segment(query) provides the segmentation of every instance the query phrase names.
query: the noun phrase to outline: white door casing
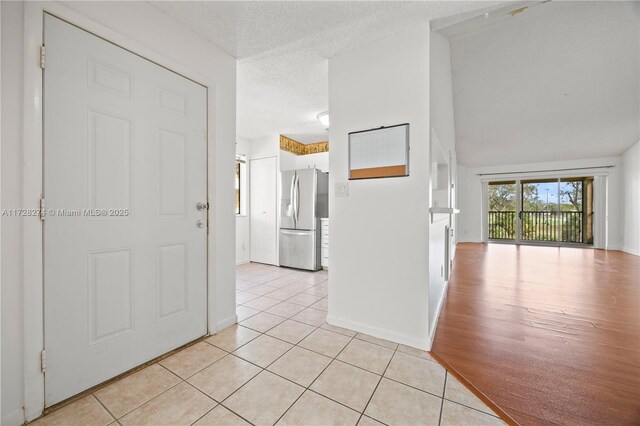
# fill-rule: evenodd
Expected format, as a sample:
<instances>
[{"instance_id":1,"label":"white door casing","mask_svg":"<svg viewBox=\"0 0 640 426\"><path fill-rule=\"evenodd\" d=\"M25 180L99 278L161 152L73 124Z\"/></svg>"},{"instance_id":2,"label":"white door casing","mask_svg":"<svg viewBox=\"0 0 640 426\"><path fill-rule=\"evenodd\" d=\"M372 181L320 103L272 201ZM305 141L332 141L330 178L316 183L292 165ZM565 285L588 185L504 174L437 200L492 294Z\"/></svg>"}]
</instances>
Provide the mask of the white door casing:
<instances>
[{"instance_id":1,"label":"white door casing","mask_svg":"<svg viewBox=\"0 0 640 426\"><path fill-rule=\"evenodd\" d=\"M250 189L251 201L250 205L251 215L251 261L268 264L277 265L277 259L277 171L276 156L251 160Z\"/></svg>"},{"instance_id":2,"label":"white door casing","mask_svg":"<svg viewBox=\"0 0 640 426\"><path fill-rule=\"evenodd\" d=\"M199 337L207 333L207 212L195 209L197 202L207 202L206 150L207 96L206 88L136 55L51 16L45 15L46 66L44 76L44 192L48 214L44 224L44 296L46 368L45 379L45 404L49 406ZM61 216L59 209L67 211L80 216ZM95 215L98 210L106 210L106 216Z\"/></svg>"}]
</instances>

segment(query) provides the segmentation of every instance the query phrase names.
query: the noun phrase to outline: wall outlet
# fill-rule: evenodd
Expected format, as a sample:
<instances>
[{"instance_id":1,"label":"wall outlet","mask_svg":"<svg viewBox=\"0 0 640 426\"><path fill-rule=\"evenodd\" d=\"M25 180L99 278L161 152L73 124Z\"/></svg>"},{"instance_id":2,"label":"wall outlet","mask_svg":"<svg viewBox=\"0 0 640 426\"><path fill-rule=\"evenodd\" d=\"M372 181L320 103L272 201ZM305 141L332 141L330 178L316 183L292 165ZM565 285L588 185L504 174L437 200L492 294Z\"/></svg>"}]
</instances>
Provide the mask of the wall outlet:
<instances>
[{"instance_id":1,"label":"wall outlet","mask_svg":"<svg viewBox=\"0 0 640 426\"><path fill-rule=\"evenodd\" d=\"M339 182L335 183L335 196L338 197L348 197L348 182Z\"/></svg>"}]
</instances>

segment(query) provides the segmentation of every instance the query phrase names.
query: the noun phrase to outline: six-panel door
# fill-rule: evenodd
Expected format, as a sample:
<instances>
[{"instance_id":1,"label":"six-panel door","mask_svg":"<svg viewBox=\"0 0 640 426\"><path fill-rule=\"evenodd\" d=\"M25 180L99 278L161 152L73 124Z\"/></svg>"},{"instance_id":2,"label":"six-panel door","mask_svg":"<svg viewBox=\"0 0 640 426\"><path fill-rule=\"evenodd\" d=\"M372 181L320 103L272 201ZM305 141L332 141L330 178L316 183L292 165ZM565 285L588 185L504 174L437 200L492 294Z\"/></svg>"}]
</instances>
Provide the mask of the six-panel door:
<instances>
[{"instance_id":1,"label":"six-panel door","mask_svg":"<svg viewBox=\"0 0 640 426\"><path fill-rule=\"evenodd\" d=\"M47 212L44 228L45 347L47 355L47 369L45 374L46 402L49 406L206 334L206 264L207 212L196 209L196 203L207 201L206 178L206 88L91 34L51 16L45 15L46 68L44 74L44 190Z\"/></svg>"}]
</instances>

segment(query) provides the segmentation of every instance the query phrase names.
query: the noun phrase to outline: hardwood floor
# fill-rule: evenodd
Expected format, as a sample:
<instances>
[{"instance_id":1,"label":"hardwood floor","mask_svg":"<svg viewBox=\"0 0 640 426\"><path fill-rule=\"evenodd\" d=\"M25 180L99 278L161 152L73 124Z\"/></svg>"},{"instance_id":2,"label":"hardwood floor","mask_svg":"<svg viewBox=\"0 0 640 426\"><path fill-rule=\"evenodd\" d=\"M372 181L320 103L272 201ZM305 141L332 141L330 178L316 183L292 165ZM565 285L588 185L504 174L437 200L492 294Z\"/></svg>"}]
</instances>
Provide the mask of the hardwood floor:
<instances>
[{"instance_id":1,"label":"hardwood floor","mask_svg":"<svg viewBox=\"0 0 640 426\"><path fill-rule=\"evenodd\" d=\"M559 248L465 243L458 244L453 272L439 321L432 352L518 423L524 425L560 424L565 425L640 424L640 258L622 252L572 248Z\"/></svg>"}]
</instances>

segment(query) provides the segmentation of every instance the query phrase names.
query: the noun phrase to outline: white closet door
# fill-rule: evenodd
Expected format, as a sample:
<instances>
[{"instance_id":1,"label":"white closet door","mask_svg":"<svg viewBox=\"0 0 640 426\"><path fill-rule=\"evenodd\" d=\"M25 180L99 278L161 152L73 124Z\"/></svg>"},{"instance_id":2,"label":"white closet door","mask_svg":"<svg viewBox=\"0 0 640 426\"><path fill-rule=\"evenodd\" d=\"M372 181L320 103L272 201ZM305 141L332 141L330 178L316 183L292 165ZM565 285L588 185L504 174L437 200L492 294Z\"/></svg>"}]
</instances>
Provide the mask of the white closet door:
<instances>
[{"instance_id":1,"label":"white closet door","mask_svg":"<svg viewBox=\"0 0 640 426\"><path fill-rule=\"evenodd\" d=\"M275 265L277 261L277 222L276 218L277 210L277 169L275 156L267 158L251 160L250 182L251 206L251 261Z\"/></svg>"},{"instance_id":2,"label":"white closet door","mask_svg":"<svg viewBox=\"0 0 640 426\"><path fill-rule=\"evenodd\" d=\"M45 346L47 361L45 376L46 406L52 405L197 338L206 334L206 210L196 210L196 203L206 201L206 88L78 28L46 14L45 21L46 68L44 72L44 193L49 214L44 223ZM87 215L82 209L92 209L101 215ZM67 211L78 216L61 216L62 209Z\"/></svg>"}]
</instances>

